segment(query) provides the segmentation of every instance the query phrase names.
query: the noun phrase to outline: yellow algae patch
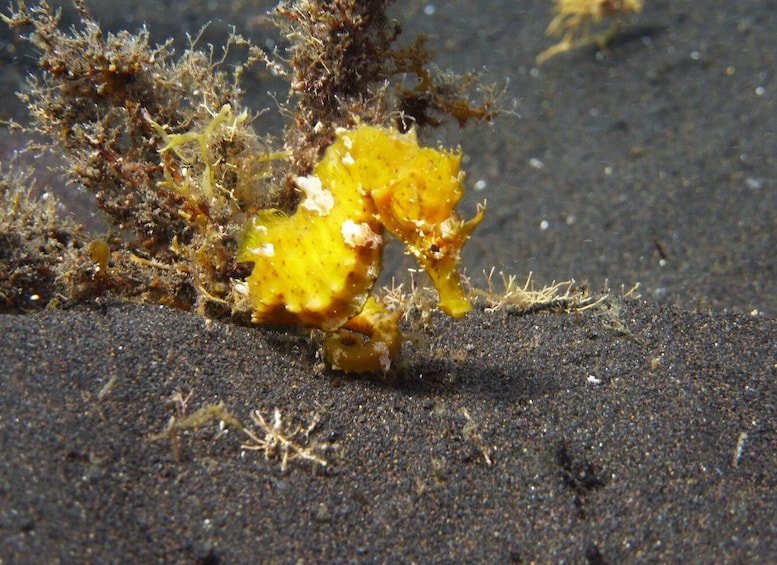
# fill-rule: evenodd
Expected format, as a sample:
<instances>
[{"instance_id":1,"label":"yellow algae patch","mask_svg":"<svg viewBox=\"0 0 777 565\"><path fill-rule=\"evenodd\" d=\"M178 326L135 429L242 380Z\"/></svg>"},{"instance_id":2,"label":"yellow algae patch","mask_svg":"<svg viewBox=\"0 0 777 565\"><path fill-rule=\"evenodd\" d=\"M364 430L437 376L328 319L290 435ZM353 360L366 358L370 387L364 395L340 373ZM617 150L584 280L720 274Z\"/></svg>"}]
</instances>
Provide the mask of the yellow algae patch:
<instances>
[{"instance_id":1,"label":"yellow algae patch","mask_svg":"<svg viewBox=\"0 0 777 565\"><path fill-rule=\"evenodd\" d=\"M439 292L441 310L460 318L472 307L461 286L457 268L462 247L483 216L483 209L467 223L456 214L455 207L463 195L460 154L419 147L414 133L401 134L395 130L361 125L353 130L341 130L310 176L294 179L303 197L295 214L289 216L274 210L261 212L250 221L240 246L238 261L254 262L254 269L247 281L255 323L297 324L336 333L324 342L325 356L331 364L348 372L387 371L402 348L397 315L390 313L368 296L381 269L384 227L404 243L425 269Z\"/></svg>"}]
</instances>

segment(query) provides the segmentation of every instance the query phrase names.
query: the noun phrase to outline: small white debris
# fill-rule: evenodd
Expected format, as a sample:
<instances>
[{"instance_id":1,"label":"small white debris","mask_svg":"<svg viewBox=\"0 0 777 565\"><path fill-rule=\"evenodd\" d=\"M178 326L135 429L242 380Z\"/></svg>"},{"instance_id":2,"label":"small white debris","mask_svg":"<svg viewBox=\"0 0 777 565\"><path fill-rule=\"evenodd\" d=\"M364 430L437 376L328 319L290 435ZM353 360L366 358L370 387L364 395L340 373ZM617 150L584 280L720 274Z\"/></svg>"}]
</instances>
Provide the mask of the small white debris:
<instances>
[{"instance_id":1,"label":"small white debris","mask_svg":"<svg viewBox=\"0 0 777 565\"><path fill-rule=\"evenodd\" d=\"M747 440L748 436L747 432L741 432L739 435L735 450L735 453L732 461L732 465L736 468L738 465L743 453L745 443Z\"/></svg>"},{"instance_id":2,"label":"small white debris","mask_svg":"<svg viewBox=\"0 0 777 565\"><path fill-rule=\"evenodd\" d=\"M547 231L545 230L549 229L549 223L548 221L543 219L540 223L540 225L539 226L542 231Z\"/></svg>"},{"instance_id":3,"label":"small white debris","mask_svg":"<svg viewBox=\"0 0 777 565\"><path fill-rule=\"evenodd\" d=\"M436 10L436 8L434 4L427 4L424 8L424 14L427 16L431 16L435 14Z\"/></svg>"},{"instance_id":4,"label":"small white debris","mask_svg":"<svg viewBox=\"0 0 777 565\"><path fill-rule=\"evenodd\" d=\"M378 353L380 366L383 372L387 374L390 369L391 365L391 359L390 352L387 345L381 342L376 342L374 346Z\"/></svg>"},{"instance_id":5,"label":"small white debris","mask_svg":"<svg viewBox=\"0 0 777 565\"><path fill-rule=\"evenodd\" d=\"M587 378L587 382L591 384L597 385L601 384L602 380L598 378L594 375L589 375Z\"/></svg>"},{"instance_id":6,"label":"small white debris","mask_svg":"<svg viewBox=\"0 0 777 565\"><path fill-rule=\"evenodd\" d=\"M484 179L478 179L474 184L474 190L476 191L480 191L484 190L487 186L487 181Z\"/></svg>"},{"instance_id":7,"label":"small white debris","mask_svg":"<svg viewBox=\"0 0 777 565\"><path fill-rule=\"evenodd\" d=\"M539 170L544 169L545 165L543 161L538 158L529 158L529 165L533 168Z\"/></svg>"},{"instance_id":8,"label":"small white debris","mask_svg":"<svg viewBox=\"0 0 777 565\"><path fill-rule=\"evenodd\" d=\"M244 281L239 281L235 280L237 281L233 281L233 288L235 293L239 296L243 298L248 298L249 294L249 289L248 284Z\"/></svg>"}]
</instances>

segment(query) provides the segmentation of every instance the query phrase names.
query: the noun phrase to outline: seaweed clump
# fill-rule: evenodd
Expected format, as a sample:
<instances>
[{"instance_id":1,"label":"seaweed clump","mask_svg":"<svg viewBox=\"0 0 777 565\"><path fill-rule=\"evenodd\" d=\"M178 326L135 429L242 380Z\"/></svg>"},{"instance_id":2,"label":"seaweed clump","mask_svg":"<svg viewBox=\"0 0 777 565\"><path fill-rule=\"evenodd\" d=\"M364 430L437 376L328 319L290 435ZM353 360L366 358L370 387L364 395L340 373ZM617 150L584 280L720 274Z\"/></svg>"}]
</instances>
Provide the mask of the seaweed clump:
<instances>
[{"instance_id":1,"label":"seaweed clump","mask_svg":"<svg viewBox=\"0 0 777 565\"><path fill-rule=\"evenodd\" d=\"M273 188L273 166L268 150L271 139L257 135L240 103L239 79L246 66L259 59L261 51L239 36L231 35L224 50L240 46L248 52L246 63L229 72L223 70L224 58L216 58L213 49L199 49L193 44L175 59L170 42L151 47L148 31L104 33L81 0L73 0L81 18L80 26L64 32L59 25L61 13L44 2L30 8L20 1L16 10L2 18L11 28L21 30L38 51L40 73L30 77L27 89L20 94L33 119L24 129L40 141L30 144L33 151L57 153L63 157L62 171L69 182L92 193L113 227L105 242L109 249L110 273L122 273L113 284L100 284L91 289L97 294L107 286L126 296L188 309L228 297L231 279L240 274L233 258L240 227L239 215L249 208L269 205L277 195Z\"/></svg>"},{"instance_id":2,"label":"seaweed clump","mask_svg":"<svg viewBox=\"0 0 777 565\"><path fill-rule=\"evenodd\" d=\"M69 286L63 277L67 273L78 272L88 256L87 246L84 235L72 221L60 218L56 200L46 193L33 197L34 184L30 171L4 170L0 167L0 312L31 310L50 303L69 292ZM82 276L90 276L85 271Z\"/></svg>"}]
</instances>

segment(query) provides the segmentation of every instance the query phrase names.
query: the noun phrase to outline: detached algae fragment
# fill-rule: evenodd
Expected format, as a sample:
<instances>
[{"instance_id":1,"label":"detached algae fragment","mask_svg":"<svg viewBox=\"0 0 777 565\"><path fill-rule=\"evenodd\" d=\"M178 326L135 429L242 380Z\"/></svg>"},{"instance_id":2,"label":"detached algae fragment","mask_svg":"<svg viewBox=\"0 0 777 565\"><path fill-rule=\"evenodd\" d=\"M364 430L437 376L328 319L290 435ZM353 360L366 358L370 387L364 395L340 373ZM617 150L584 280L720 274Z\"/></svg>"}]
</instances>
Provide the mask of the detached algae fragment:
<instances>
[{"instance_id":1,"label":"detached algae fragment","mask_svg":"<svg viewBox=\"0 0 777 565\"><path fill-rule=\"evenodd\" d=\"M594 43L601 49L614 37L623 19L629 15L641 12L644 0L553 0L553 18L546 31L546 35L558 36L563 35L561 41L545 50L537 56L536 63L540 65L556 55ZM608 30L594 35L594 31L604 18L611 19L611 24Z\"/></svg>"},{"instance_id":2,"label":"detached algae fragment","mask_svg":"<svg viewBox=\"0 0 777 565\"><path fill-rule=\"evenodd\" d=\"M459 153L420 147L413 131L403 135L394 129L363 125L351 130L338 130L335 142L329 147L311 175L293 179L303 195L297 212L290 217L277 210L262 211L249 222L238 251L238 261L255 263L247 282L254 322L299 325L334 332L324 343L326 359L334 366L347 372L386 372L399 353L401 341L397 314L389 312L369 295L381 270L385 229L402 242L430 276L439 294L439 307L451 316L462 317L472 308L463 291L457 269L461 249L485 213L482 206L474 218L465 222L454 210L464 192Z\"/></svg>"}]
</instances>

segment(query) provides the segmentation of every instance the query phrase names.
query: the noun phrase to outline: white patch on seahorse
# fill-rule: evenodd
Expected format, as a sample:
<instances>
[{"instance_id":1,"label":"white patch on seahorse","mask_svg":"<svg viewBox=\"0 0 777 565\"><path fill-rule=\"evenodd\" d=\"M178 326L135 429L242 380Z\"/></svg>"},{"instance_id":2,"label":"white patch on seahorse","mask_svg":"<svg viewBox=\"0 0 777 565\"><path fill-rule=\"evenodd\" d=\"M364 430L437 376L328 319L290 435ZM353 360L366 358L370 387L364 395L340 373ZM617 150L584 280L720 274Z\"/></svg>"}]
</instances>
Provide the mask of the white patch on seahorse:
<instances>
[{"instance_id":1,"label":"white patch on seahorse","mask_svg":"<svg viewBox=\"0 0 777 565\"><path fill-rule=\"evenodd\" d=\"M248 253L256 256L273 257L274 255L274 246L271 242L257 247L252 247L247 249Z\"/></svg>"},{"instance_id":2,"label":"white patch on seahorse","mask_svg":"<svg viewBox=\"0 0 777 565\"><path fill-rule=\"evenodd\" d=\"M449 217L440 224L440 229L442 237L447 240L453 239L461 230L463 225L462 221L454 215L452 215Z\"/></svg>"},{"instance_id":3,"label":"white patch on seahorse","mask_svg":"<svg viewBox=\"0 0 777 565\"><path fill-rule=\"evenodd\" d=\"M341 227L341 232L343 236L345 243L352 248L358 247L377 248L382 244L382 236L374 232L367 223L356 223L351 219L344 221Z\"/></svg>"},{"instance_id":4,"label":"white patch on seahorse","mask_svg":"<svg viewBox=\"0 0 777 565\"><path fill-rule=\"evenodd\" d=\"M334 198L331 192L323 188L321 179L314 175L302 177L294 177L294 182L302 191L305 197L300 204L300 207L316 213L322 216L326 216L330 212L334 205Z\"/></svg>"}]
</instances>

